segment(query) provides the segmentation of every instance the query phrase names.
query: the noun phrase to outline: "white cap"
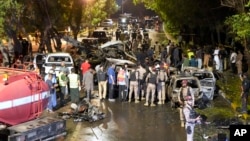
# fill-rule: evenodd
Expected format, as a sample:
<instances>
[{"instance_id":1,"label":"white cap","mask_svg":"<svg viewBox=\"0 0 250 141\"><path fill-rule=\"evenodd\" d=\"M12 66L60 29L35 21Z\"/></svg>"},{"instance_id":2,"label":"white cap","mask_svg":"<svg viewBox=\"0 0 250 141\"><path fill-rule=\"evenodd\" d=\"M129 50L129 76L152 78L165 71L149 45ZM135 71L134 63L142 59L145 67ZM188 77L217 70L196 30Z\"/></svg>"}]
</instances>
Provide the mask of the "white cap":
<instances>
[{"instance_id":1,"label":"white cap","mask_svg":"<svg viewBox=\"0 0 250 141\"><path fill-rule=\"evenodd\" d=\"M75 110L76 110L78 106L74 103L72 103L70 107Z\"/></svg>"},{"instance_id":2,"label":"white cap","mask_svg":"<svg viewBox=\"0 0 250 141\"><path fill-rule=\"evenodd\" d=\"M55 71L52 69L50 69L48 73L51 74L55 74Z\"/></svg>"}]
</instances>

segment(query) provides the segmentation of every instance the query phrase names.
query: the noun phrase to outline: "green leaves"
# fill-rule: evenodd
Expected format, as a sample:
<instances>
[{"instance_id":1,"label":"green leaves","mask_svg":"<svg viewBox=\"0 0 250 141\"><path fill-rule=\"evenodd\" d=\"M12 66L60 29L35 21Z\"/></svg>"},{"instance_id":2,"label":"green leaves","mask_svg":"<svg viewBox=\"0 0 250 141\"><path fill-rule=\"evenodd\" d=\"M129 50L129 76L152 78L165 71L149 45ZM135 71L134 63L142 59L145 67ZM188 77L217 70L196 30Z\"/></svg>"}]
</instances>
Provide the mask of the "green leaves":
<instances>
[{"instance_id":1,"label":"green leaves","mask_svg":"<svg viewBox=\"0 0 250 141\"><path fill-rule=\"evenodd\" d=\"M227 18L225 22L225 24L229 26L231 31L231 33L235 34L237 39L240 40L245 38L249 38L250 36L250 11L248 10L247 12L243 13L236 14ZM250 1L247 6L248 8L250 3Z\"/></svg>"}]
</instances>

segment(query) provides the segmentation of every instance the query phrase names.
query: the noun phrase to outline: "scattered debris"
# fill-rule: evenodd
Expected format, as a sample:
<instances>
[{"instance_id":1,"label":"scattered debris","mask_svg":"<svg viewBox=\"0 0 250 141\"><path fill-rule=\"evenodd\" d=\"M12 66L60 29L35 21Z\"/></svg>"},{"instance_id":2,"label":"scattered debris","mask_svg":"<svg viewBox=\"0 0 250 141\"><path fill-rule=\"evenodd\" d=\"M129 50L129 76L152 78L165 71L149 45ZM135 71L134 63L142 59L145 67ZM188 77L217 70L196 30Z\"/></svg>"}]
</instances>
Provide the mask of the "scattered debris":
<instances>
[{"instance_id":1,"label":"scattered debris","mask_svg":"<svg viewBox=\"0 0 250 141\"><path fill-rule=\"evenodd\" d=\"M74 103L71 104L71 107L69 112L62 112L57 115L61 117L64 119L69 119L71 118L76 122L88 121L91 122L97 121L105 118L105 114L102 112L101 112L97 106L91 104L88 100L84 99L78 104L78 105Z\"/></svg>"}]
</instances>

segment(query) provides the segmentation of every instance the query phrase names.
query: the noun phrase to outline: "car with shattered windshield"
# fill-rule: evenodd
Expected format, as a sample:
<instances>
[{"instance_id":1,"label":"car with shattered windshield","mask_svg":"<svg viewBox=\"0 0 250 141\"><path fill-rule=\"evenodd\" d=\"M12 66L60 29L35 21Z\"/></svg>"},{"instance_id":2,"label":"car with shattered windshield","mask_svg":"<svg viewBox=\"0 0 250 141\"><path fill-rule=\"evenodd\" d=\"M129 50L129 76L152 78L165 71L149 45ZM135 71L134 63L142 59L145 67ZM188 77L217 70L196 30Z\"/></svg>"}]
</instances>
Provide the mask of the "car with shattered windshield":
<instances>
[{"instance_id":1,"label":"car with shattered windshield","mask_svg":"<svg viewBox=\"0 0 250 141\"><path fill-rule=\"evenodd\" d=\"M204 96L210 100L213 100L215 92L216 92L216 79L213 73L213 72L205 70L200 70L193 72L192 75L193 76L198 78L200 82L201 86Z\"/></svg>"},{"instance_id":2,"label":"car with shattered windshield","mask_svg":"<svg viewBox=\"0 0 250 141\"><path fill-rule=\"evenodd\" d=\"M187 80L189 86L191 87L194 94L195 99L195 103L203 97L202 88L200 82L197 77L192 76L188 75L187 75L177 74L179 75L175 75L171 76L171 78L168 86L167 87L167 95L170 102L172 108L175 108L179 106L178 96L180 95L180 89L182 86L182 82L183 80Z\"/></svg>"}]
</instances>

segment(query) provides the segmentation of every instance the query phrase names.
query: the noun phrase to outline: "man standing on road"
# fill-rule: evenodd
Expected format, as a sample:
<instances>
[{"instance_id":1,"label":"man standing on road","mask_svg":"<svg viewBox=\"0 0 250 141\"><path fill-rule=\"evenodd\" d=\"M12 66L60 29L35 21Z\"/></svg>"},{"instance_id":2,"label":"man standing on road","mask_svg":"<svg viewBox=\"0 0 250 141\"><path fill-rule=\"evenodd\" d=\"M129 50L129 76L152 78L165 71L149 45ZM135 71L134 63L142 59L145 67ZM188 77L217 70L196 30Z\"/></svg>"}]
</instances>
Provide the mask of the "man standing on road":
<instances>
[{"instance_id":1,"label":"man standing on road","mask_svg":"<svg viewBox=\"0 0 250 141\"><path fill-rule=\"evenodd\" d=\"M185 128L187 136L187 141L193 141L194 130L195 124L200 123L201 121L201 117L197 115L197 114L193 108L193 100L191 96L187 96L186 95L185 100L186 101L183 108L183 113L185 118L186 124Z\"/></svg>"},{"instance_id":2,"label":"man standing on road","mask_svg":"<svg viewBox=\"0 0 250 141\"><path fill-rule=\"evenodd\" d=\"M84 75L91 67L90 63L89 65L89 60L88 59L84 59L86 60L81 64L82 76L83 78L84 76Z\"/></svg>"},{"instance_id":3,"label":"man standing on road","mask_svg":"<svg viewBox=\"0 0 250 141\"><path fill-rule=\"evenodd\" d=\"M241 78L242 82L241 89L242 90L241 94L242 104L242 111L240 112L244 113L247 113L247 104L248 96L250 88L250 80L248 78L246 73L244 73Z\"/></svg>"},{"instance_id":4,"label":"man standing on road","mask_svg":"<svg viewBox=\"0 0 250 141\"><path fill-rule=\"evenodd\" d=\"M146 94L146 104L145 102L144 106L149 106L149 101L150 95L151 93L151 101L150 106L152 107L157 106L154 103L156 90L156 86L158 82L157 77L157 75L155 71L153 71L152 67L149 67L149 72L147 76L145 82L146 80L147 85Z\"/></svg>"},{"instance_id":5,"label":"man standing on road","mask_svg":"<svg viewBox=\"0 0 250 141\"><path fill-rule=\"evenodd\" d=\"M189 105L194 106L194 96L192 88L188 86L188 81L186 80L182 80L182 87L180 89L180 95L179 93L178 98L180 105L179 111L180 113L181 127L184 127L185 124L183 112L183 107L187 101L186 101L185 97L187 96L191 96L192 100L192 103Z\"/></svg>"},{"instance_id":6,"label":"man standing on road","mask_svg":"<svg viewBox=\"0 0 250 141\"><path fill-rule=\"evenodd\" d=\"M71 102L77 104L78 104L80 96L79 95L79 87L81 87L80 82L80 78L79 74L76 74L75 71L76 71L74 67L73 69L72 67L71 72L68 76L69 84L70 92Z\"/></svg>"},{"instance_id":7,"label":"man standing on road","mask_svg":"<svg viewBox=\"0 0 250 141\"><path fill-rule=\"evenodd\" d=\"M106 71L103 70L103 65L101 65L100 64L99 69L97 72L98 87L99 97L100 101L106 98L107 88L107 75Z\"/></svg>"},{"instance_id":8,"label":"man standing on road","mask_svg":"<svg viewBox=\"0 0 250 141\"><path fill-rule=\"evenodd\" d=\"M83 76L83 82L82 80L83 86L84 87L85 87L87 97L87 101L89 102L91 101L91 97L94 87L94 78L93 74L94 76L94 70L92 69L88 69L90 70L87 70Z\"/></svg>"},{"instance_id":9,"label":"man standing on road","mask_svg":"<svg viewBox=\"0 0 250 141\"><path fill-rule=\"evenodd\" d=\"M168 80L168 76L166 70L165 72L165 68L162 67L164 66L161 66L159 71L158 74L158 79L157 77L158 81L157 89L158 93L158 101L159 99L158 103L159 105L161 104L165 104L166 96L165 92L166 86L166 81Z\"/></svg>"},{"instance_id":10,"label":"man standing on road","mask_svg":"<svg viewBox=\"0 0 250 141\"><path fill-rule=\"evenodd\" d=\"M108 87L109 95L109 101L111 102L115 102L114 95L114 87L116 80L115 68L115 64L112 64L108 69L107 73L108 75L108 79L109 89Z\"/></svg>"}]
</instances>

